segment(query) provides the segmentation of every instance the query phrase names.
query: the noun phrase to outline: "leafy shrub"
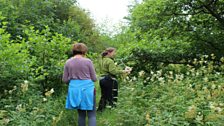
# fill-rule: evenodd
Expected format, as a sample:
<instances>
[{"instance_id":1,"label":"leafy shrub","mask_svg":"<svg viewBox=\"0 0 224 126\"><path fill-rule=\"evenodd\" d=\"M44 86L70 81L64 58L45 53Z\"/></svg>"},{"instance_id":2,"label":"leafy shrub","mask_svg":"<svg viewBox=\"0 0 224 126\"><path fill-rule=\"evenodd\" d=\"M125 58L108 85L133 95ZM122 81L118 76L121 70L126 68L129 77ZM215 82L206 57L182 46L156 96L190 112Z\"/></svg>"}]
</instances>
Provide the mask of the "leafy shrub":
<instances>
[{"instance_id":1,"label":"leafy shrub","mask_svg":"<svg viewBox=\"0 0 224 126\"><path fill-rule=\"evenodd\" d=\"M7 22L4 22L4 18L1 16L1 12L0 15L0 26L3 26L1 27L0 28L0 72L0 90L1 92L5 90L4 89L12 88L15 84L17 80L22 79L26 79L28 78L29 64L30 63L29 59L29 55L28 50L24 48L25 43L24 42L18 43L14 43L14 41L10 40L10 37L11 35L5 31L6 26Z\"/></svg>"},{"instance_id":2,"label":"leafy shrub","mask_svg":"<svg viewBox=\"0 0 224 126\"><path fill-rule=\"evenodd\" d=\"M49 28L47 26L45 30L39 31L35 31L33 26L32 28L27 29L23 32L28 36L28 39L26 43L26 47L29 51L30 57L30 59L33 59L31 66L31 74L32 80L36 81L38 83L42 84L43 92L46 89L54 88L57 91L59 91L62 84L61 80L62 76L63 68L65 62L68 58L66 51L70 49L71 44L71 40L70 39L65 37L60 34L53 34L51 33Z\"/></svg>"},{"instance_id":3,"label":"leafy shrub","mask_svg":"<svg viewBox=\"0 0 224 126\"><path fill-rule=\"evenodd\" d=\"M150 72L151 75L143 74L142 73L137 76L128 77L121 85L118 106L119 107L113 110L113 111L118 118L116 123L112 120L109 120L110 124L119 125L151 125L155 126L160 125L202 125L221 126L223 122L223 112L224 107L222 94L224 93L223 87L224 87L223 75L223 71L224 61L221 57L221 65L213 64L213 61L207 62L208 65L201 65L201 67L197 68L190 66L185 66L187 70L186 74L179 72L175 73L172 71L166 72L168 73L163 73L163 70L153 71ZM197 63L201 63L201 60L197 60ZM217 67L220 69L213 69ZM173 66L175 71L175 64L174 66Z\"/></svg>"}]
</instances>

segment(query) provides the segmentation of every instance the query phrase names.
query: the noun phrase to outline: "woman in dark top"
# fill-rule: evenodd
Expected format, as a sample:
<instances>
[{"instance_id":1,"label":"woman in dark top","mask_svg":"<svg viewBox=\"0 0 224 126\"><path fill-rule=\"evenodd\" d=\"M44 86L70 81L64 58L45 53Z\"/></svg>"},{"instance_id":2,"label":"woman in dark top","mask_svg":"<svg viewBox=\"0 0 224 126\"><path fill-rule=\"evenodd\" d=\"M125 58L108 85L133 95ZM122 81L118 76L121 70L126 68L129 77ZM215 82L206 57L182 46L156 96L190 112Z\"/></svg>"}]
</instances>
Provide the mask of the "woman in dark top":
<instances>
[{"instance_id":1,"label":"woman in dark top","mask_svg":"<svg viewBox=\"0 0 224 126\"><path fill-rule=\"evenodd\" d=\"M78 43L73 45L73 57L67 60L65 65L64 68L63 80L64 82L69 84L68 90L68 94L66 100L66 109L77 109L78 111L78 126L85 126L86 112L88 116L88 126L96 126L96 122L95 101L95 89L94 82L97 80L95 70L93 64L91 60L85 57L86 51L87 53L87 48L85 44L81 43Z\"/></svg>"},{"instance_id":2,"label":"woman in dark top","mask_svg":"<svg viewBox=\"0 0 224 126\"><path fill-rule=\"evenodd\" d=\"M107 104L108 104L113 107L114 107L117 101L118 93L118 83L116 79L116 77L122 74L126 73L130 73L130 70L123 70L116 66L113 60L114 55L115 57L116 49L114 48L110 48L112 47L108 48L101 54L102 57L100 61L99 59L99 68L101 77L99 83L100 83L101 93L101 97L97 111L103 111L105 108Z\"/></svg>"}]
</instances>

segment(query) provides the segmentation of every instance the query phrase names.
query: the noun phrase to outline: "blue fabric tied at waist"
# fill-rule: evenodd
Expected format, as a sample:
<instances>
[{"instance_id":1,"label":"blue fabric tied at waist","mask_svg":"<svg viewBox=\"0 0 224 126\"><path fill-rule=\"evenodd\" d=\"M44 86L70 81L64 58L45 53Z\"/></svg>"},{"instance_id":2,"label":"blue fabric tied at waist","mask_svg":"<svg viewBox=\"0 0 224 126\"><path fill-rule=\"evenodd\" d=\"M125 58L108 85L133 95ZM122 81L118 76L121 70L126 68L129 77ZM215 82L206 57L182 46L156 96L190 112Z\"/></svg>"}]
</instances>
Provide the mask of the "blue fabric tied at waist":
<instances>
[{"instance_id":1,"label":"blue fabric tied at waist","mask_svg":"<svg viewBox=\"0 0 224 126\"><path fill-rule=\"evenodd\" d=\"M89 110L93 110L94 108L94 82L91 80L70 80L70 81L68 89L68 94L66 100L66 109L72 109Z\"/></svg>"}]
</instances>

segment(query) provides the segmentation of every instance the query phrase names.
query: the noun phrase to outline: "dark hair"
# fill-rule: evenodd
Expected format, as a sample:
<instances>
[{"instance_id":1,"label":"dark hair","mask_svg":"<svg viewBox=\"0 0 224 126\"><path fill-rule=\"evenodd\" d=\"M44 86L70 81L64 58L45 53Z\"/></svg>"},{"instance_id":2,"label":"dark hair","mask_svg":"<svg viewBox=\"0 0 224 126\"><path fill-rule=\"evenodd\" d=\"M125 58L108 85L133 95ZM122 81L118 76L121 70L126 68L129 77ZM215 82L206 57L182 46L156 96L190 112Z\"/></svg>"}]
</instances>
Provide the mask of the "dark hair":
<instances>
[{"instance_id":1,"label":"dark hair","mask_svg":"<svg viewBox=\"0 0 224 126\"><path fill-rule=\"evenodd\" d=\"M78 43L74 44L72 49L73 55L74 56L78 54L85 55L88 49L86 45L83 43Z\"/></svg>"},{"instance_id":2,"label":"dark hair","mask_svg":"<svg viewBox=\"0 0 224 126\"><path fill-rule=\"evenodd\" d=\"M101 53L102 58L103 57L104 57L108 55L108 53L110 53L116 50L115 48L110 47L106 49Z\"/></svg>"}]
</instances>

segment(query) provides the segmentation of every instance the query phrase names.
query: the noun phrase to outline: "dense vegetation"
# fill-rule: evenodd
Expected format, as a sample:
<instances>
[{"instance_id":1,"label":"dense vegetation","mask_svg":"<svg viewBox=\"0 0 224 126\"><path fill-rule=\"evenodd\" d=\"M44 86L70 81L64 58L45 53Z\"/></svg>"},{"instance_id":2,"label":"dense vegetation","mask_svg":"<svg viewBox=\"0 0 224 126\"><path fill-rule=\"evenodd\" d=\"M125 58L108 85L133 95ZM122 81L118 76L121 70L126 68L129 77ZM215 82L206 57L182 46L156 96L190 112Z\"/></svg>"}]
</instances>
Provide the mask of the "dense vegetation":
<instances>
[{"instance_id":1,"label":"dense vegetation","mask_svg":"<svg viewBox=\"0 0 224 126\"><path fill-rule=\"evenodd\" d=\"M114 46L118 49L116 62L122 67L129 66L134 68L130 75L119 78L119 100L116 108L108 108L104 113L97 113L97 122L99 126L139 126L143 125L147 126L151 125L156 126L222 126L224 122L224 37L224 1L222 0L146 0L139 4L130 5L130 12L129 16L125 17L129 22L128 26L121 27L122 32L113 36L109 36L106 34L101 34L88 13L77 5L75 0L0 0L0 89L1 93L0 112L0 125L17 126L34 126L39 125L68 126L77 124L77 113L73 111L69 111L64 109L67 86L61 82L61 78L64 63L70 56L70 52L71 44L75 42L83 42L87 44L89 48L89 52L87 56L92 59L97 67L97 59L99 54L106 46ZM100 95L100 91L98 83L96 83L98 102Z\"/></svg>"}]
</instances>

